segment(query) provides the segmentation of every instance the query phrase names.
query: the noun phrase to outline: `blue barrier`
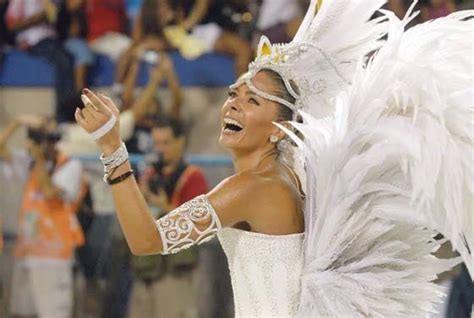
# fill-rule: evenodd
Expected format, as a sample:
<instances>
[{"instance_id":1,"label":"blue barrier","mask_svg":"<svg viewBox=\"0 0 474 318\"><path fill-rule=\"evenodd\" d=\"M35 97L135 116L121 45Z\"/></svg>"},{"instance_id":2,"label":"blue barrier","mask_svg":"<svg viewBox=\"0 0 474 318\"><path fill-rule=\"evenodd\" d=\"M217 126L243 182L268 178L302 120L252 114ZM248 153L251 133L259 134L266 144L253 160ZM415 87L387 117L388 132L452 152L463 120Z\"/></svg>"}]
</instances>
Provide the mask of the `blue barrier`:
<instances>
[{"instance_id":1,"label":"blue barrier","mask_svg":"<svg viewBox=\"0 0 474 318\"><path fill-rule=\"evenodd\" d=\"M170 56L174 64L176 72L182 86L224 87L233 83L235 76L233 61L230 57L219 54L205 54L198 58L192 61L184 59L178 52L172 52ZM45 61L40 58L31 55L23 51L15 50L11 50L6 52L3 63L0 67L0 86L23 87L45 87L53 86L54 80L52 67ZM110 86L113 84L115 69L115 63L104 55L97 55L95 64L91 69L89 76L89 82L91 87L99 87ZM142 86L147 84L150 66L143 62L140 68L137 84Z\"/></svg>"},{"instance_id":2,"label":"blue barrier","mask_svg":"<svg viewBox=\"0 0 474 318\"><path fill-rule=\"evenodd\" d=\"M232 166L232 162L231 158L227 155L220 155L216 154L212 155L208 155L190 154L185 157L186 161L192 164L198 165L204 167L212 167L219 166L230 167ZM143 162L145 159L145 155L137 154L129 154L129 161L133 164L137 164ZM98 156L85 155L81 156L74 156L83 161L97 161L99 160Z\"/></svg>"}]
</instances>

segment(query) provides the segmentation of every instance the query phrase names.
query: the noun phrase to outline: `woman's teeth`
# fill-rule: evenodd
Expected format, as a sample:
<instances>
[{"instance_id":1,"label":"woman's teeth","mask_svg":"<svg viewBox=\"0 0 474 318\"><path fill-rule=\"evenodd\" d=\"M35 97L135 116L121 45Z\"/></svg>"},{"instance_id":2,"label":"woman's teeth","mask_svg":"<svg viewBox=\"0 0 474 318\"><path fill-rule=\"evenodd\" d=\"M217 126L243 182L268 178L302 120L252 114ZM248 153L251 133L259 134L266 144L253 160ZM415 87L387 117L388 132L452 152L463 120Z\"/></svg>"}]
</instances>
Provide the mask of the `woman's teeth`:
<instances>
[{"instance_id":1,"label":"woman's teeth","mask_svg":"<svg viewBox=\"0 0 474 318\"><path fill-rule=\"evenodd\" d=\"M242 130L243 128L243 126L236 120L229 118L224 118L224 125L225 123L224 131L230 131L237 132Z\"/></svg>"}]
</instances>

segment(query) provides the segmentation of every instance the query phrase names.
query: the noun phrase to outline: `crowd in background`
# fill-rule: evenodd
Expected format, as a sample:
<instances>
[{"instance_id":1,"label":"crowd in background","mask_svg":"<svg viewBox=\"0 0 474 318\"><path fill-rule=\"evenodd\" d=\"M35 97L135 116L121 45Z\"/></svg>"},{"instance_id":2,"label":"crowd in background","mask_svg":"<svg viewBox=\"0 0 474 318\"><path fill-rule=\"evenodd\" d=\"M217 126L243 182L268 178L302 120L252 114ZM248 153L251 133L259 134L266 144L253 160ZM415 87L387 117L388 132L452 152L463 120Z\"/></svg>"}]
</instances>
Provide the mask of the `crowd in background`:
<instances>
[{"instance_id":1,"label":"crowd in background","mask_svg":"<svg viewBox=\"0 0 474 318\"><path fill-rule=\"evenodd\" d=\"M178 50L185 58L194 59L207 52L215 52L229 55L234 59L236 76L244 73L260 36L265 34L273 44L291 41L300 23L308 0L274 1L266 0L225 1L219 0L58 0L0 0L0 47L12 46L45 59L54 66L56 87L56 117L60 122L67 120L67 111L63 103L69 95L87 86L88 70L94 65L94 54L105 54L117 61L114 87L120 95L135 59L156 63L160 52ZM457 0L424 0L418 4L421 13L415 22L421 22L446 15L456 10ZM389 0L387 6L401 18L411 2L403 0Z\"/></svg>"},{"instance_id":2,"label":"crowd in background","mask_svg":"<svg viewBox=\"0 0 474 318\"><path fill-rule=\"evenodd\" d=\"M130 152L146 155L146 161L134 168L142 191L155 217L159 217L188 200L209 190L209 183L199 167L187 163L184 159L190 128L183 124L182 115L188 111L183 105L182 90L169 53L177 50L185 59L194 59L211 52L227 55L233 59L236 77L244 73L251 60L260 36L265 34L273 44L289 42L297 30L309 1L304 0L0 0L0 70L3 54L14 48L43 59L53 66L55 82L55 114L50 118L25 115L17 118L0 133L0 171L11 184L1 188L0 199L13 191L23 191L23 197L13 213L18 214L19 226L13 250L14 263L10 277L2 277L1 297L8 299L0 313L8 313L18 317L163 317L224 317L232 315L232 295L226 272L225 258L216 243L210 243L211 249L193 248L171 256L134 257L130 254L116 220L110 191L102 179L102 167L98 162L82 161L75 159L85 155L100 155L94 143L73 121L74 110L80 103L81 90L88 85L88 72L94 65L97 54L108 56L116 65L112 92L121 109L121 134ZM425 0L417 4L421 12L413 24L444 16L466 4L462 1L446 0ZM26 128L29 142L26 149L10 149L6 143L16 130ZM402 18L412 1L389 0L387 6ZM137 91L137 80L141 62L151 65L147 84ZM169 102L164 103L158 92L163 83L167 83ZM452 312L452 317L462 317L464 313ZM459 295L458 304L467 301ZM79 276L84 284L78 287Z\"/></svg>"}]
</instances>

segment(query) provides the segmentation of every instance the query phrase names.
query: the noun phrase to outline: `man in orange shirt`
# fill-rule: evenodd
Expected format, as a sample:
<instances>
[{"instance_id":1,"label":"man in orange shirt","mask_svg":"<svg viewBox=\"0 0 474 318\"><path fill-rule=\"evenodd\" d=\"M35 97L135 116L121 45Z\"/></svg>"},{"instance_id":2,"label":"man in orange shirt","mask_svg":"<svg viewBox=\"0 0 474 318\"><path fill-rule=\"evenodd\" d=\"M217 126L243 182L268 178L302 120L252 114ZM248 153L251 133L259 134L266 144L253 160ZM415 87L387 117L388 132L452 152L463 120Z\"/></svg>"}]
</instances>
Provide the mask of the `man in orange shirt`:
<instances>
[{"instance_id":1,"label":"man in orange shirt","mask_svg":"<svg viewBox=\"0 0 474 318\"><path fill-rule=\"evenodd\" d=\"M1 156L5 166L16 170L12 182L24 182L25 186L19 216L19 227L14 249L15 259L12 282L11 313L17 316L60 317L70 317L72 313L72 264L75 246L83 244L84 238L75 214L83 190L82 168L80 162L69 158L56 150L56 142L61 138L53 122L44 120L24 117L12 123L0 140ZM13 132L22 125L28 127L29 152L14 151L10 152L6 147L6 142Z\"/></svg>"}]
</instances>

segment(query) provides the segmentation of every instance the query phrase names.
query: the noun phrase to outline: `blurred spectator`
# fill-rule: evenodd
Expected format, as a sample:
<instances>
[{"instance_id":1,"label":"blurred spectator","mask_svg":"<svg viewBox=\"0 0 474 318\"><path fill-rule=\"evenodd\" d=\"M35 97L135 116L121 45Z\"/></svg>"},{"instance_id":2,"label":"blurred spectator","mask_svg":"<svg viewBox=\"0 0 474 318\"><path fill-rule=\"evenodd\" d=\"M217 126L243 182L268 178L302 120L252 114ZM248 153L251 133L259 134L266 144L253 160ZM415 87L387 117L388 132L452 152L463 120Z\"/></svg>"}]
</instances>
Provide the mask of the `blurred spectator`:
<instances>
[{"instance_id":1,"label":"blurred spectator","mask_svg":"<svg viewBox=\"0 0 474 318\"><path fill-rule=\"evenodd\" d=\"M85 8L85 0L64 0L59 8L58 16L56 24L56 29L59 36L59 40L63 43L64 47L74 58L75 74L75 86L78 91L87 86L87 69L93 64L94 58L93 54L86 42L87 30L87 24Z\"/></svg>"},{"instance_id":2,"label":"blurred spectator","mask_svg":"<svg viewBox=\"0 0 474 318\"><path fill-rule=\"evenodd\" d=\"M213 51L230 55L234 58L236 75L238 76L246 72L249 63L250 63L252 55L250 44L236 33L224 30L217 24L210 13L210 7L214 5L218 5L219 1L215 0L175 0L177 1L163 0L169 1L173 8L179 28L189 32L193 38L199 40L202 46L204 51ZM179 45L176 41L176 37L179 37L179 29L167 27L165 34L174 47ZM181 45L180 52L186 56L186 51L190 51L194 50L198 43L194 41L190 41L189 45ZM168 13L161 11L162 19L165 19ZM175 32L166 32L168 30Z\"/></svg>"},{"instance_id":3,"label":"blurred spectator","mask_svg":"<svg viewBox=\"0 0 474 318\"><path fill-rule=\"evenodd\" d=\"M400 19L403 19L406 13L408 8L412 2L411 0L388 0L388 9L394 12L396 16Z\"/></svg>"},{"instance_id":4,"label":"blurred spectator","mask_svg":"<svg viewBox=\"0 0 474 318\"><path fill-rule=\"evenodd\" d=\"M14 41L14 40L10 32L8 31L5 20L7 8L8 8L9 0L0 0L0 55L4 45L13 45Z\"/></svg>"},{"instance_id":5,"label":"blurred spectator","mask_svg":"<svg viewBox=\"0 0 474 318\"><path fill-rule=\"evenodd\" d=\"M198 251L196 246L185 251L172 255L157 255L146 257L133 257L132 262L135 278L131 299L129 317L133 318L152 317L197 317L197 306L196 273L198 258ZM182 204L207 191L207 182L202 171L198 167L187 164L183 159L186 142L183 128L179 121L170 117L160 116L157 120L152 130L154 145L155 158L149 163L140 179L140 187L156 219Z\"/></svg>"},{"instance_id":6,"label":"blurred spectator","mask_svg":"<svg viewBox=\"0 0 474 318\"><path fill-rule=\"evenodd\" d=\"M254 39L255 47L261 35L267 36L272 43L289 43L296 33L299 26L303 18L302 14L303 14L298 0L263 0L257 14L257 20L256 24L257 34L256 39Z\"/></svg>"},{"instance_id":7,"label":"blurred spectator","mask_svg":"<svg viewBox=\"0 0 474 318\"><path fill-rule=\"evenodd\" d=\"M208 11L205 19L209 22L214 22L222 28L223 30L238 34L247 40L251 39L252 24L254 23L250 8L250 1L248 0L243 1L239 0L229 0L225 1L217 0L213 0L209 2Z\"/></svg>"},{"instance_id":8,"label":"blurred spectator","mask_svg":"<svg viewBox=\"0 0 474 318\"><path fill-rule=\"evenodd\" d=\"M21 195L24 189L24 183L19 181L13 182L8 182L8 180L20 180L23 173L24 165L20 162L3 160L9 156L10 152L6 146L0 146L0 217L2 220L4 240L4 245L3 252L0 258L0 280L3 287L3 292L0 298L0 316L4 317L9 306L10 300L11 280L14 260L13 253L13 239L16 235L18 228L18 221L22 198ZM0 133L0 140L6 140L16 131L18 131L16 124L11 124L9 128Z\"/></svg>"},{"instance_id":9,"label":"blurred spectator","mask_svg":"<svg viewBox=\"0 0 474 318\"><path fill-rule=\"evenodd\" d=\"M61 102L65 100L67 95L74 89L73 70L73 66L71 58L56 39L56 33L53 25L57 16L57 6L49 0L10 0L7 12L7 24L9 31L15 33L15 41L17 46L21 49L25 50L33 55L46 59L54 67L55 75L56 109L56 118L59 122L64 120L64 115L63 111L60 107Z\"/></svg>"},{"instance_id":10,"label":"blurred spectator","mask_svg":"<svg viewBox=\"0 0 474 318\"><path fill-rule=\"evenodd\" d=\"M60 137L53 121L24 116L12 123L2 135L0 142L2 158L6 167L12 169L12 181L26 184L19 216L19 227L15 249L15 262L12 280L11 313L16 316L61 317L70 317L72 313L73 288L72 275L73 254L75 247L83 243L83 235L75 215L82 193L83 182L81 165L79 161L71 159L56 149L56 144ZM6 148L7 140L19 126L28 128L29 145L28 152L16 151L9 152Z\"/></svg>"},{"instance_id":11,"label":"blurred spectator","mask_svg":"<svg viewBox=\"0 0 474 318\"><path fill-rule=\"evenodd\" d=\"M159 56L158 65L155 65L150 74L149 81L146 87L140 94L137 100L133 101L133 94L138 73L139 67L139 61L135 58L125 84L124 101L124 109L135 103L140 103L146 105L146 114L141 121L136 123L133 135L126 143L129 152L134 153L149 153L153 148L150 131L156 117L164 112L168 113L174 118L179 119L182 100L181 88L174 70L173 64L170 58L162 52ZM162 105L161 101L156 95L161 83L166 81L170 91L171 99L169 105Z\"/></svg>"},{"instance_id":12,"label":"blurred spectator","mask_svg":"<svg viewBox=\"0 0 474 318\"><path fill-rule=\"evenodd\" d=\"M470 10L474 9L474 1L472 0L456 0L455 2L457 10Z\"/></svg>"},{"instance_id":13,"label":"blurred spectator","mask_svg":"<svg viewBox=\"0 0 474 318\"><path fill-rule=\"evenodd\" d=\"M115 79L115 84L123 83L130 69L130 67L134 59L141 59L147 51L159 52L166 48L167 44L163 32L163 25L167 21L162 21L159 12L160 11L166 10L161 7L168 5L166 1L150 0L144 0L137 18L134 25L132 35L132 42L130 46L118 60ZM120 86L119 86L114 89L120 91Z\"/></svg>"},{"instance_id":14,"label":"blurred spectator","mask_svg":"<svg viewBox=\"0 0 474 318\"><path fill-rule=\"evenodd\" d=\"M431 20L437 18L445 16L457 10L455 1L451 0L421 0L415 5L414 12L420 9L421 13L417 16L408 24L408 28L413 26L419 23ZM388 0L387 8L395 13L399 19L403 19L408 9L413 2L414 1L408 0Z\"/></svg>"},{"instance_id":15,"label":"blurred spectator","mask_svg":"<svg viewBox=\"0 0 474 318\"><path fill-rule=\"evenodd\" d=\"M126 31L126 17L124 0L87 0L87 19L89 27L88 38L89 41L93 41L110 32L123 33Z\"/></svg>"},{"instance_id":16,"label":"blurred spectator","mask_svg":"<svg viewBox=\"0 0 474 318\"><path fill-rule=\"evenodd\" d=\"M451 286L451 289L449 297L449 302L446 315L447 318L467 318L472 317L472 313L474 301L474 283L468 272L467 268L464 263L461 268L461 272L455 277Z\"/></svg>"},{"instance_id":17,"label":"blurred spectator","mask_svg":"<svg viewBox=\"0 0 474 318\"><path fill-rule=\"evenodd\" d=\"M143 0L127 0L125 1L126 9L126 13L128 20L129 24L128 25L128 30L132 30L134 24L140 12Z\"/></svg>"},{"instance_id":18,"label":"blurred spectator","mask_svg":"<svg viewBox=\"0 0 474 318\"><path fill-rule=\"evenodd\" d=\"M426 4L422 5L421 14L422 22L446 16L455 11L456 11L456 5L453 0L429 0Z\"/></svg>"},{"instance_id":19,"label":"blurred spectator","mask_svg":"<svg viewBox=\"0 0 474 318\"><path fill-rule=\"evenodd\" d=\"M87 0L86 6L88 26L88 32L87 36L90 46L94 52L107 55L115 61L129 45L130 41L129 37L125 35L127 28L127 21L124 0Z\"/></svg>"}]
</instances>

